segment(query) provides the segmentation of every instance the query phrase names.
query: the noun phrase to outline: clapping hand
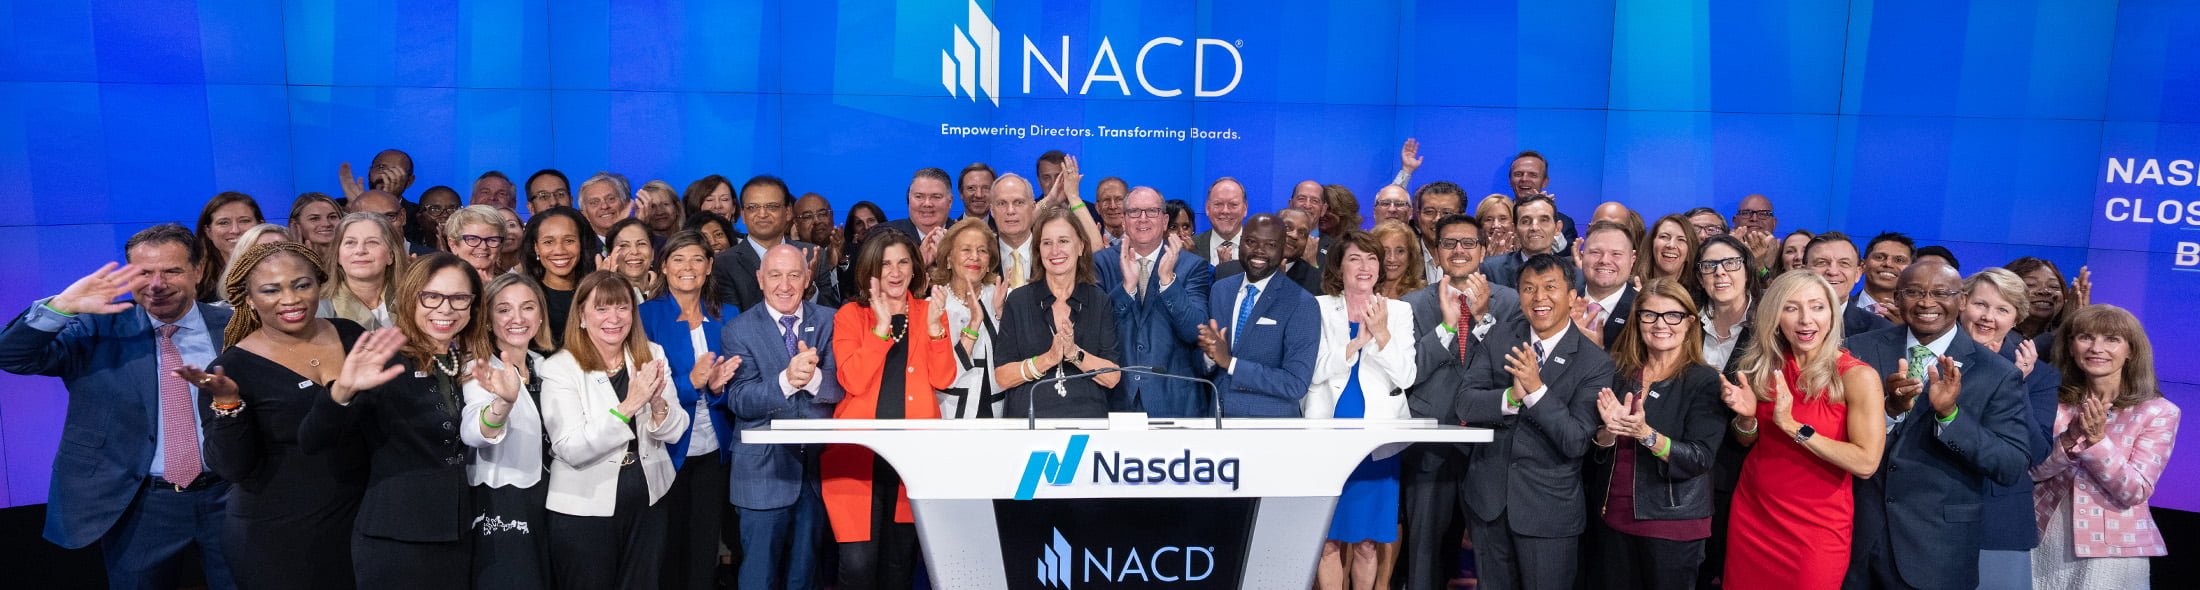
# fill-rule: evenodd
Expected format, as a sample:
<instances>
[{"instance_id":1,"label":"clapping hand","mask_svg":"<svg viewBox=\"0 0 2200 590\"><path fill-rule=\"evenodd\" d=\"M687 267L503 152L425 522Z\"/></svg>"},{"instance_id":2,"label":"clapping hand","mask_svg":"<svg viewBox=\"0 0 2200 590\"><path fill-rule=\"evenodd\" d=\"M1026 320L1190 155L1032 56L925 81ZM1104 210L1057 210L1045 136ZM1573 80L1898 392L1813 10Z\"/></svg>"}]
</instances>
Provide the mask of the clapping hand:
<instances>
[{"instance_id":1,"label":"clapping hand","mask_svg":"<svg viewBox=\"0 0 2200 590\"><path fill-rule=\"evenodd\" d=\"M1643 406L1647 395L1638 393L1629 393L1622 397L1616 397L1610 388L1600 390L1598 401L1599 414L1603 419L1606 430L1616 436L1624 436L1640 439L1648 435Z\"/></svg>"},{"instance_id":2,"label":"clapping hand","mask_svg":"<svg viewBox=\"0 0 2200 590\"><path fill-rule=\"evenodd\" d=\"M1912 407L1915 397L1923 391L1922 381L1912 377L1908 359L1899 359L1897 370L1883 378L1883 388L1887 395L1886 400L1887 410L1890 416L1906 413Z\"/></svg>"},{"instance_id":3,"label":"clapping hand","mask_svg":"<svg viewBox=\"0 0 2200 590\"><path fill-rule=\"evenodd\" d=\"M357 198L367 190L367 182L354 175L351 166L347 161L339 165L339 180L341 191L344 195L347 202L351 199Z\"/></svg>"},{"instance_id":4,"label":"clapping hand","mask_svg":"<svg viewBox=\"0 0 2200 590\"><path fill-rule=\"evenodd\" d=\"M1391 337L1388 324L1388 300L1378 294L1372 297L1364 314L1362 326L1362 336L1368 336L1378 349L1388 345Z\"/></svg>"},{"instance_id":5,"label":"clapping hand","mask_svg":"<svg viewBox=\"0 0 2200 590\"><path fill-rule=\"evenodd\" d=\"M667 384L670 369L664 359L658 358L645 363L636 369L628 395L629 401L633 401L637 393L655 414L661 414L667 411L668 401L659 393Z\"/></svg>"},{"instance_id":6,"label":"clapping hand","mask_svg":"<svg viewBox=\"0 0 2200 590\"><path fill-rule=\"evenodd\" d=\"M1775 370L1773 375L1774 411L1774 417L1775 424L1780 426L1782 430L1792 436L1798 432L1801 426L1792 416L1794 396L1786 382L1783 371Z\"/></svg>"},{"instance_id":7,"label":"clapping hand","mask_svg":"<svg viewBox=\"0 0 2200 590\"><path fill-rule=\"evenodd\" d=\"M2090 270L2089 266L2082 266L2078 275L2073 281L2072 288L2077 307L2083 307L2090 304L2090 297L2092 286Z\"/></svg>"},{"instance_id":8,"label":"clapping hand","mask_svg":"<svg viewBox=\"0 0 2200 590\"><path fill-rule=\"evenodd\" d=\"M1186 242L1180 235L1172 233L1166 240L1156 271L1160 278L1159 285L1166 286L1174 283L1176 276L1175 267L1180 253L1186 246Z\"/></svg>"},{"instance_id":9,"label":"clapping hand","mask_svg":"<svg viewBox=\"0 0 2200 590\"><path fill-rule=\"evenodd\" d=\"M875 322L873 330L876 335L882 338L891 338L891 319L893 311L890 307L891 302L878 279L874 277L870 279L868 287L869 305L873 313Z\"/></svg>"},{"instance_id":10,"label":"clapping hand","mask_svg":"<svg viewBox=\"0 0 2200 590\"><path fill-rule=\"evenodd\" d=\"M2015 364L2023 376L2028 377L2030 376L2038 360L2037 348L2031 340L2026 339L2020 341L2017 347Z\"/></svg>"},{"instance_id":11,"label":"clapping hand","mask_svg":"<svg viewBox=\"0 0 2200 590\"><path fill-rule=\"evenodd\" d=\"M1568 294L1573 299L1572 320L1583 337L1599 348L1604 348L1602 329L1597 320L1596 313L1589 308L1587 301L1581 294Z\"/></svg>"},{"instance_id":12,"label":"clapping hand","mask_svg":"<svg viewBox=\"0 0 2200 590\"><path fill-rule=\"evenodd\" d=\"M204 371L201 367L187 364L176 370L173 373L208 394L214 403L225 405L235 402L239 399L238 385L224 374L225 368L217 367L211 372Z\"/></svg>"},{"instance_id":13,"label":"clapping hand","mask_svg":"<svg viewBox=\"0 0 2200 590\"><path fill-rule=\"evenodd\" d=\"M1122 286L1126 294L1135 296L1138 292L1138 282L1143 278L1138 276L1136 256L1132 248L1126 246L1119 248L1119 267L1122 278Z\"/></svg>"},{"instance_id":14,"label":"clapping hand","mask_svg":"<svg viewBox=\"0 0 2200 590\"><path fill-rule=\"evenodd\" d=\"M1508 357L1508 363L1504 368L1514 379L1513 395L1517 396L1514 401L1518 401L1544 386L1541 380L1539 355L1525 342L1513 348Z\"/></svg>"},{"instance_id":15,"label":"clapping hand","mask_svg":"<svg viewBox=\"0 0 2200 590\"><path fill-rule=\"evenodd\" d=\"M1231 359L1227 329L1220 327L1217 321L1211 319L1207 322L1199 325L1199 331L1197 339L1198 346L1216 366L1227 368Z\"/></svg>"},{"instance_id":16,"label":"clapping hand","mask_svg":"<svg viewBox=\"0 0 2200 590\"><path fill-rule=\"evenodd\" d=\"M705 352L696 361L690 375L691 386L699 391L721 391L734 375L741 361L741 357L732 355L720 357L713 353Z\"/></svg>"},{"instance_id":17,"label":"clapping hand","mask_svg":"<svg viewBox=\"0 0 2200 590\"><path fill-rule=\"evenodd\" d=\"M133 308L133 303L116 299L148 285L152 280L150 275L139 271L136 267L109 262L96 271L74 282L61 293L48 300L46 306L57 312L71 315L83 313L98 314L113 314Z\"/></svg>"},{"instance_id":18,"label":"clapping hand","mask_svg":"<svg viewBox=\"0 0 2200 590\"><path fill-rule=\"evenodd\" d=\"M927 334L934 339L946 338L948 331L948 324L947 309L949 298L944 287L935 285L930 288L926 301L928 310L927 325Z\"/></svg>"},{"instance_id":19,"label":"clapping hand","mask_svg":"<svg viewBox=\"0 0 2200 590\"><path fill-rule=\"evenodd\" d=\"M1224 243L1216 247L1217 265L1238 260L1237 259L1235 243Z\"/></svg>"},{"instance_id":20,"label":"clapping hand","mask_svg":"<svg viewBox=\"0 0 2200 590\"><path fill-rule=\"evenodd\" d=\"M1932 382L1928 389L1930 401L1937 416L1946 418L1956 411L1961 389L1961 373L1950 356L1940 356L1936 367L1928 367L1927 373Z\"/></svg>"},{"instance_id":21,"label":"clapping hand","mask_svg":"<svg viewBox=\"0 0 2200 590\"><path fill-rule=\"evenodd\" d=\"M818 351L810 347L807 342L798 340L796 354L791 357L789 364L784 374L788 383L799 389L805 387L815 376L819 365L820 359Z\"/></svg>"},{"instance_id":22,"label":"clapping hand","mask_svg":"<svg viewBox=\"0 0 2200 590\"><path fill-rule=\"evenodd\" d=\"M2099 395L2088 394L2081 402L2075 420L2077 428L2073 429L2079 437L2075 446L2077 450L2083 450L2104 439L2108 412L2112 403L2109 399Z\"/></svg>"},{"instance_id":23,"label":"clapping hand","mask_svg":"<svg viewBox=\"0 0 2200 590\"><path fill-rule=\"evenodd\" d=\"M1778 241L1769 233L1752 228L1746 228L1738 232L1741 240L1749 249L1754 268L1749 270L1761 270L1770 268L1771 263L1775 258Z\"/></svg>"},{"instance_id":24,"label":"clapping hand","mask_svg":"<svg viewBox=\"0 0 2200 590\"><path fill-rule=\"evenodd\" d=\"M1761 400L1751 386L1747 377L1738 378L1721 375L1721 398L1728 408L1739 417L1754 419Z\"/></svg>"},{"instance_id":25,"label":"clapping hand","mask_svg":"<svg viewBox=\"0 0 2200 590\"><path fill-rule=\"evenodd\" d=\"M403 365L390 362L406 343L406 338L397 328L389 327L366 332L355 342L351 351L347 356L338 377L330 389L330 398L340 404L348 404L359 392L379 386L403 374L405 369Z\"/></svg>"},{"instance_id":26,"label":"clapping hand","mask_svg":"<svg viewBox=\"0 0 2200 590\"><path fill-rule=\"evenodd\" d=\"M946 231L945 227L935 229L924 236L919 249L923 267L930 268L937 255Z\"/></svg>"}]
</instances>

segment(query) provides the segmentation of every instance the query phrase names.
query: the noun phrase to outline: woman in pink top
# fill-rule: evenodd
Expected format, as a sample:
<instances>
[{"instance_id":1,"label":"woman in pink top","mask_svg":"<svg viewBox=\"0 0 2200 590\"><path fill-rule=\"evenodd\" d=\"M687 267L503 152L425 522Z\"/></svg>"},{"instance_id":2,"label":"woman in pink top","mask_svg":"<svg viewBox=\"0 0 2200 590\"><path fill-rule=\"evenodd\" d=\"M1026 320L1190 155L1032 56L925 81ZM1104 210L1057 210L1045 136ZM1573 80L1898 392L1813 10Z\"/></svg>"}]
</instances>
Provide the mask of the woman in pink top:
<instances>
[{"instance_id":1,"label":"woman in pink top","mask_svg":"<svg viewBox=\"0 0 2200 590\"><path fill-rule=\"evenodd\" d=\"M2055 447L2044 462L2033 469L2036 515L2042 532L2040 545L2032 551L2035 588L2143 588L2149 584L2149 557L2167 554L2147 504L2173 448L2180 410L2159 392L2149 340L2136 318L2126 310L2108 305L2090 305L2073 312L2056 337L2057 364L2064 374L2055 429Z\"/></svg>"}]
</instances>

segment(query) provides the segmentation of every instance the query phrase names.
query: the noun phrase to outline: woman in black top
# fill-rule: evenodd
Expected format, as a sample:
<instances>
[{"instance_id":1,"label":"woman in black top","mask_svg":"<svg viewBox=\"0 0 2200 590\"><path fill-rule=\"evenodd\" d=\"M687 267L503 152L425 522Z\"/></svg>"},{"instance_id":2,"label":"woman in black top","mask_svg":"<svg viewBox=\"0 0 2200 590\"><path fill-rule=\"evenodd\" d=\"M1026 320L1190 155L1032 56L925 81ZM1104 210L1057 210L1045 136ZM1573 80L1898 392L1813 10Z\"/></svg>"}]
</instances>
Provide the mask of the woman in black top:
<instances>
[{"instance_id":1,"label":"woman in black top","mask_svg":"<svg viewBox=\"0 0 2200 590\"><path fill-rule=\"evenodd\" d=\"M1068 208L1051 206L1042 211L1037 221L1039 277L1010 293L1005 300L1000 332L995 342L996 380L1009 396L1006 412L1009 417L1082 418L1106 417L1108 399L1120 376L1113 373L1041 385L1035 393L1032 382L1087 371L1116 367L1121 355L1110 299L1098 285L1087 239Z\"/></svg>"},{"instance_id":2,"label":"woman in black top","mask_svg":"<svg viewBox=\"0 0 2200 590\"><path fill-rule=\"evenodd\" d=\"M226 329L225 349L210 366L211 374L187 365L180 374L209 393L215 412L205 426L207 466L238 488L230 498L223 540L235 581L243 588L352 588L350 579L328 579L326 572L351 570L350 529L364 488L364 449L355 437L346 437L334 450L308 455L298 447L299 425L316 397L327 395L325 383L335 380L346 352L365 330L349 320L314 318L325 276L316 250L297 241L256 246L246 250L221 283L225 298L238 312Z\"/></svg>"},{"instance_id":3,"label":"woman in black top","mask_svg":"<svg viewBox=\"0 0 2200 590\"><path fill-rule=\"evenodd\" d=\"M526 227L523 241L526 247L521 269L543 287L545 310L549 319L549 333L554 345L562 348L566 322L573 303L574 292L580 279L594 272L602 246L593 235L584 232L589 226L580 212L569 207L554 207L535 214Z\"/></svg>"},{"instance_id":4,"label":"woman in black top","mask_svg":"<svg viewBox=\"0 0 2200 590\"><path fill-rule=\"evenodd\" d=\"M1693 588L1706 541L1711 535L1713 480L1710 471L1730 417L1721 398L1719 373L1702 362L1702 329L1697 310L1688 291L1672 278L1650 279L1638 296L1629 325L1614 342L1615 388L1600 391L1597 408L1602 419L1583 482L1592 501L1583 562L1602 564L1588 586L1597 588Z\"/></svg>"},{"instance_id":5,"label":"woman in black top","mask_svg":"<svg viewBox=\"0 0 2200 590\"><path fill-rule=\"evenodd\" d=\"M439 252L422 258L408 269L400 283L392 320L397 325L361 336L327 395L316 398L301 427L300 444L308 454L337 450L348 436L360 436L369 450L366 490L355 523L352 548L355 581L363 588L470 588L470 524L473 513L466 464L471 453L460 438L461 381L466 359L459 346L469 338L471 309L481 289L478 274L454 255Z\"/></svg>"}]
</instances>

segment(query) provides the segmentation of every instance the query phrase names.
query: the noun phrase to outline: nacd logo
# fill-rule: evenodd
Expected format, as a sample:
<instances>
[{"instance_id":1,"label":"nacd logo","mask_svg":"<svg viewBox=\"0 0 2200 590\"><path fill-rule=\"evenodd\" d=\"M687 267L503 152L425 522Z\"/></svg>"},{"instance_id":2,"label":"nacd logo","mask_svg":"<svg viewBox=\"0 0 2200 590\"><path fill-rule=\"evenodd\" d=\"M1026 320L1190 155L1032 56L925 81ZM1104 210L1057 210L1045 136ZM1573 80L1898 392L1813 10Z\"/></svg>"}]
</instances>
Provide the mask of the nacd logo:
<instances>
[{"instance_id":1,"label":"nacd logo","mask_svg":"<svg viewBox=\"0 0 2200 590\"><path fill-rule=\"evenodd\" d=\"M1156 583L1195 582L1205 580L1213 574L1216 566L1215 548L1202 546L1162 546L1147 550L1136 547L1108 547L1096 552L1090 548L1076 552L1059 529L1052 531L1053 542L1041 547L1037 565L1037 576L1041 585L1050 588L1073 589L1078 582L1129 583L1151 584Z\"/></svg>"},{"instance_id":2,"label":"nacd logo","mask_svg":"<svg viewBox=\"0 0 2200 590\"><path fill-rule=\"evenodd\" d=\"M1094 484L1152 484L1229 485L1233 492L1239 488L1240 460L1234 457L1221 458L1195 457L1189 448L1176 455L1149 457L1125 457L1121 451L1092 451L1090 482ZM1054 486L1068 486L1076 481L1080 461L1091 435L1079 434L1071 436L1063 452L1035 451L1030 454L1014 496L1016 500L1032 500L1041 479Z\"/></svg>"},{"instance_id":3,"label":"nacd logo","mask_svg":"<svg viewBox=\"0 0 2200 590\"><path fill-rule=\"evenodd\" d=\"M1243 43L1207 38L1194 39L1189 52L1193 67L1190 81L1162 82L1173 87L1163 88L1147 75L1148 57L1171 54L1181 60L1185 39L1170 36L1154 37L1140 46L1132 61L1131 75L1127 77L1111 38L1103 35L1074 94L1087 95L1095 83L1114 83L1122 96L1131 96L1130 82L1134 80L1142 91L1156 98L1182 96L1186 82L1196 97L1218 97L1230 94L1241 82L1245 63L1238 49ZM952 97L966 96L975 101L981 93L998 108L1001 32L975 0L968 1L968 24L953 26L950 46L942 51L942 84ZM1034 63L1065 95L1070 93L1073 66L1070 55L1071 38L1066 35L1059 37L1059 49L1052 59L1028 36L1022 36L1022 94L1030 94ZM1207 60L1210 54L1227 55L1232 65L1228 82L1215 89L1210 82Z\"/></svg>"}]
</instances>

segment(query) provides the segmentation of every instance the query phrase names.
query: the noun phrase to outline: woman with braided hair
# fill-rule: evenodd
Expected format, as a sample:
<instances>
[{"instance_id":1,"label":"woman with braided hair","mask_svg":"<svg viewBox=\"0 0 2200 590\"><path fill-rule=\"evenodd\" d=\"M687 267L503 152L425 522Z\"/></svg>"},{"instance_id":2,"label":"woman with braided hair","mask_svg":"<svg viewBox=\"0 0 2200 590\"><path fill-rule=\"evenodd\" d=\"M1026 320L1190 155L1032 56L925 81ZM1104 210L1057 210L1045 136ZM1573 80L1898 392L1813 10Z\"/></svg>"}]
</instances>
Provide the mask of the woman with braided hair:
<instances>
[{"instance_id":1,"label":"woman with braided hair","mask_svg":"<svg viewBox=\"0 0 2200 590\"><path fill-rule=\"evenodd\" d=\"M210 365L210 373L187 365L181 372L184 379L199 383L212 400L213 418L205 424L206 466L236 486L229 505L223 541L237 583L244 588L352 588L350 577L330 573L351 571L350 534L365 483L365 450L355 436L333 449L307 455L298 444L299 426L316 397L327 397L326 385L336 378L348 350L365 330L350 320L314 318L326 277L317 250L309 244L286 241L252 246L239 252L220 284L224 298L237 312L224 333L224 350Z\"/></svg>"}]
</instances>

